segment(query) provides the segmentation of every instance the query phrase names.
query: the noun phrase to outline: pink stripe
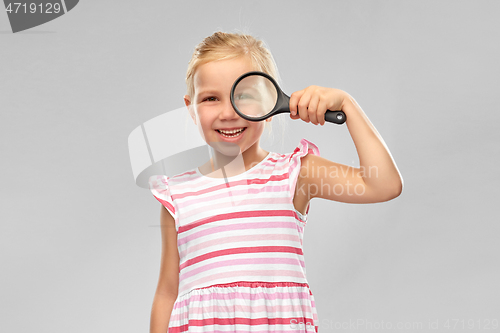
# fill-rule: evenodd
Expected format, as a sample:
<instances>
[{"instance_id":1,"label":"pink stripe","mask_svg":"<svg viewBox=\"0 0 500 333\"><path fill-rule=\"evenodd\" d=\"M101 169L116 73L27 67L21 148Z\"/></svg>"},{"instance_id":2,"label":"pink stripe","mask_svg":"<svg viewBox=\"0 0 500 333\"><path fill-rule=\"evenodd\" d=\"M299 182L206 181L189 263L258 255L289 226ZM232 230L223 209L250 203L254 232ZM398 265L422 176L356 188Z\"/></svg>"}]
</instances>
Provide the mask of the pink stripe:
<instances>
[{"instance_id":1,"label":"pink stripe","mask_svg":"<svg viewBox=\"0 0 500 333\"><path fill-rule=\"evenodd\" d=\"M288 163L283 159L277 163L273 166L269 163L265 163L274 168L262 169L258 169L254 172L248 175L254 174L260 178L269 179L267 176L274 174L277 171L285 171L288 167ZM184 178L178 181L177 177L174 178L176 190L176 192L183 193L188 192L192 192L191 188L193 187L193 184L188 182L195 180L194 179L199 176L195 173L194 177ZM213 180L202 178L200 179L202 180L196 179L196 187L201 188L208 186L213 183ZM286 181L287 172L281 174L278 172L274 181ZM243 184L247 184L247 180L244 179L245 183ZM226 186L224 181L224 186Z\"/></svg>"},{"instance_id":2,"label":"pink stripe","mask_svg":"<svg viewBox=\"0 0 500 333\"><path fill-rule=\"evenodd\" d=\"M253 234L251 235L235 236L229 237L225 237L221 239L214 239L190 246L185 250L180 252L179 255L182 258L186 257L189 254L201 250L203 250L212 246L230 243L236 243L244 241L252 241L273 240L286 240L294 242L300 242L300 238L296 235L284 234Z\"/></svg>"},{"instance_id":3,"label":"pink stripe","mask_svg":"<svg viewBox=\"0 0 500 333\"><path fill-rule=\"evenodd\" d=\"M292 266L299 265L305 267L304 262L295 258L281 258L242 258L230 260L220 261L202 266L198 268L192 270L188 272L181 272L179 278L185 279L193 276L198 274L206 272L212 269L229 266L259 264L257 265L273 264L294 265Z\"/></svg>"},{"instance_id":4,"label":"pink stripe","mask_svg":"<svg viewBox=\"0 0 500 333\"><path fill-rule=\"evenodd\" d=\"M309 304L302 304L302 306L297 304L273 306L265 305L253 306L245 306L237 304L236 307L232 304L228 306L216 305L210 307L210 312L211 314L236 312L257 314L261 312L265 314L271 315L275 313L279 314L286 313L302 312L303 313L312 316L314 315ZM207 313L207 309L203 306L193 306L191 303L188 308L186 303L186 307L181 308L177 307L174 315L169 318L173 321L180 320L184 315L186 310L188 309L190 315L197 315ZM239 296L234 298L240 300L242 299ZM227 298L221 298L221 300L227 300Z\"/></svg>"},{"instance_id":5,"label":"pink stripe","mask_svg":"<svg viewBox=\"0 0 500 333\"><path fill-rule=\"evenodd\" d=\"M217 330L212 327L210 327L209 333L270 333L269 329L261 330L254 330L257 328L254 326L248 326L247 325L248 329L237 329L233 326L230 331L224 330ZM309 332L313 332L312 330L306 331L299 331L298 328L304 328L297 326L292 329L290 328L294 326L289 325L276 325L272 326L272 333L296 333ZM187 332L189 329L189 327L182 326L186 330L182 331L175 331L180 328L176 327L174 328L169 328L169 332ZM319 327L315 326L315 330L314 332L318 333L318 328Z\"/></svg>"},{"instance_id":6,"label":"pink stripe","mask_svg":"<svg viewBox=\"0 0 500 333\"><path fill-rule=\"evenodd\" d=\"M288 190L290 186L287 182L287 184L275 185L269 185L262 188L246 188L248 189L231 188L229 189L231 196L236 197L250 194L271 193L277 193ZM229 197L227 191L223 192L213 192L210 196L206 196L202 198L195 196L189 199L178 202L179 208L191 207L192 205L196 205L202 203L206 204L208 202L225 198Z\"/></svg>"},{"instance_id":7,"label":"pink stripe","mask_svg":"<svg viewBox=\"0 0 500 333\"><path fill-rule=\"evenodd\" d=\"M241 329L237 329L231 328L231 331L223 330L216 330L211 327L210 329L210 333L265 333L269 333L269 329L263 330L255 330L256 326L248 326L248 330ZM273 333L303 333L299 331L298 332L297 328L292 329L288 329L292 326L290 325L276 325L272 327L273 331ZM316 331L314 332L318 332L317 326L316 325ZM169 332L173 332L170 328ZM177 329L176 327L174 330ZM187 327L186 330L188 329ZM182 331L185 332L187 331Z\"/></svg>"},{"instance_id":8,"label":"pink stripe","mask_svg":"<svg viewBox=\"0 0 500 333\"><path fill-rule=\"evenodd\" d=\"M268 282L264 281L235 281L237 282L221 283L212 285L204 287L197 288L197 290L201 290L210 289L215 287L224 288L238 287L261 288L274 288L278 287L282 288L291 287L307 287L309 290L309 286L307 283L303 283L286 281L285 282L281 281ZM309 293L312 295L312 292Z\"/></svg>"},{"instance_id":9,"label":"pink stripe","mask_svg":"<svg viewBox=\"0 0 500 333\"><path fill-rule=\"evenodd\" d=\"M175 309L181 313L188 308L190 313L194 309L200 309L202 312L204 306L203 302L217 301L218 304L223 303L219 301L225 301L229 303L235 299L255 302L259 300L291 300L295 302L298 300L303 300L310 301L308 291L298 292L275 292L271 294L261 293L257 292L249 293L238 291L233 294L235 295L214 292L209 295L193 295L187 300L175 303ZM270 311L273 313L279 312L296 311L298 307L301 311L306 311L310 308L308 304L299 304L304 307L300 307L296 304L291 304L286 307L280 306L271 307L268 305L263 305L264 311ZM256 307L248 307L250 313L258 312ZM200 302L199 307L194 307L192 302ZM228 312L224 305L221 313ZM217 310L210 308L211 312L218 312ZM238 308L238 311L246 311L243 309ZM204 311L206 314L207 310L205 307Z\"/></svg>"},{"instance_id":10,"label":"pink stripe","mask_svg":"<svg viewBox=\"0 0 500 333\"><path fill-rule=\"evenodd\" d=\"M188 178L183 181L179 182L175 184L176 192L180 193L193 192L193 187L200 188L204 188L208 187L213 188L214 185L213 180L202 177L200 178L196 173L195 177ZM260 178L267 179L272 175L275 171L272 169L258 169L254 174ZM245 185L248 185L248 178L243 179ZM224 180L223 184L217 184L222 185L227 186ZM219 179L223 182L223 177Z\"/></svg>"},{"instance_id":11,"label":"pink stripe","mask_svg":"<svg viewBox=\"0 0 500 333\"><path fill-rule=\"evenodd\" d=\"M209 252L198 256L188 260L179 265L179 270L181 271L185 268L200 262L217 257L229 255L233 254L262 253L272 252L270 253L293 253L303 255L301 248L294 247L288 246L257 246L255 247L247 247L231 248Z\"/></svg>"},{"instance_id":12,"label":"pink stripe","mask_svg":"<svg viewBox=\"0 0 500 333\"><path fill-rule=\"evenodd\" d=\"M235 291L227 293L221 292L217 292L218 287L210 287L211 290L209 294L194 294L189 296L189 298L176 303L174 309L182 309L188 306L190 310L191 308L190 302L208 302L214 300L224 300L226 301L235 299L239 299L252 301L265 300L290 300L294 301L301 300L305 300L309 301L310 299L309 289L306 287L292 287L295 288L304 289L301 291L295 291L287 290L283 292L277 291L270 287L270 293L251 290L253 292L244 292L240 289L235 289ZM195 291L199 291L201 289L195 289ZM198 305L203 306L203 303ZM226 289L223 286L222 289Z\"/></svg>"},{"instance_id":13,"label":"pink stripe","mask_svg":"<svg viewBox=\"0 0 500 333\"><path fill-rule=\"evenodd\" d=\"M249 186L261 184L265 184L269 182L277 182L287 178L286 175L272 175L267 179L262 179L258 178L250 179L246 179L234 181L230 181L227 183L218 184L202 190L196 191L185 192L173 195L172 196L173 200L180 200L190 196L199 196L204 194L213 192L218 190L222 190L228 188L233 188L237 186Z\"/></svg>"},{"instance_id":14,"label":"pink stripe","mask_svg":"<svg viewBox=\"0 0 500 333\"><path fill-rule=\"evenodd\" d=\"M203 327L205 326L210 327L213 325L247 325L251 326L258 325L268 325L272 326L277 325L287 325L289 326L293 319L297 322L302 322L306 324L314 327L314 323L313 319L304 317L271 318L242 318L236 317L234 318L207 318L198 320L194 319L189 319L189 324L183 325L179 327L175 327L169 328L169 332L185 332L189 330L189 327Z\"/></svg>"},{"instance_id":15,"label":"pink stripe","mask_svg":"<svg viewBox=\"0 0 500 333\"><path fill-rule=\"evenodd\" d=\"M169 178L170 183L176 187L177 189L180 185L181 184L185 184L193 179L197 176L196 171L192 170L194 171L188 171L181 174L177 175L173 178Z\"/></svg>"},{"instance_id":16,"label":"pink stripe","mask_svg":"<svg viewBox=\"0 0 500 333\"><path fill-rule=\"evenodd\" d=\"M213 281L219 280L223 280L225 278L229 278L245 276L252 276L267 277L280 276L288 278L293 277L298 278L304 281L307 280L302 272L287 270L248 270L246 271L238 271L226 272L203 277L190 283L184 284L182 290L178 291L181 295L187 291L191 290L194 286L206 285Z\"/></svg>"},{"instance_id":17,"label":"pink stripe","mask_svg":"<svg viewBox=\"0 0 500 333\"><path fill-rule=\"evenodd\" d=\"M154 197L168 209L175 218L175 210L173 206L168 202L154 195Z\"/></svg>"},{"instance_id":18,"label":"pink stripe","mask_svg":"<svg viewBox=\"0 0 500 333\"><path fill-rule=\"evenodd\" d=\"M286 197L257 197L249 200L247 195L253 192L259 193L264 191L254 190L249 191L243 190L239 191L230 190L230 193L226 192L223 194L217 195L217 199L213 197L193 200L189 200L183 203L178 202L179 209L183 209L183 207L190 207L187 211L182 213L182 219L188 219L194 216L205 212L208 204L211 210L217 211L218 210L222 211L226 208L231 210L234 209L233 201L238 201L238 206L239 208L250 205L277 204L286 204L290 203L290 198ZM282 186L282 191L289 191L289 184ZM210 201L220 200L221 199L226 199L224 201L217 203L210 203ZM227 200L230 196L232 200Z\"/></svg>"},{"instance_id":19,"label":"pink stripe","mask_svg":"<svg viewBox=\"0 0 500 333\"><path fill-rule=\"evenodd\" d=\"M278 228L297 229L301 234L303 227L299 227L296 223L290 221L282 222L264 222L247 223L243 223L233 224L226 226L211 227L189 235L181 237L178 237L178 247L188 242L204 236L210 235L215 233L219 233L237 230L241 230L259 228L264 229Z\"/></svg>"},{"instance_id":20,"label":"pink stripe","mask_svg":"<svg viewBox=\"0 0 500 333\"><path fill-rule=\"evenodd\" d=\"M217 215L209 217L200 221L190 223L187 225L179 227L179 234L185 232L202 225L208 223L216 221L220 221L234 219L252 218L269 217L288 217L286 216L294 217L294 213L290 210L256 210L252 211L240 211Z\"/></svg>"}]
</instances>

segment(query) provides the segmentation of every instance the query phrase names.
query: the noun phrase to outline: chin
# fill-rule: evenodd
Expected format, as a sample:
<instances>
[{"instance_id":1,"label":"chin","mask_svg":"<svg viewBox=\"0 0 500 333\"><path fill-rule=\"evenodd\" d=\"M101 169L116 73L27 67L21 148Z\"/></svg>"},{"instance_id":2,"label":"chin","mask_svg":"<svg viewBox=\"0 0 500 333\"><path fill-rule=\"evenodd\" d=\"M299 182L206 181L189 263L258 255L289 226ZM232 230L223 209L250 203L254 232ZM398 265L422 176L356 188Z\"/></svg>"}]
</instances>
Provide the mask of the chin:
<instances>
[{"instance_id":1,"label":"chin","mask_svg":"<svg viewBox=\"0 0 500 333\"><path fill-rule=\"evenodd\" d=\"M227 142L222 142L218 141L220 142L210 142L209 145L215 150L224 155L229 156L236 156L241 154L241 150L238 144Z\"/></svg>"}]
</instances>

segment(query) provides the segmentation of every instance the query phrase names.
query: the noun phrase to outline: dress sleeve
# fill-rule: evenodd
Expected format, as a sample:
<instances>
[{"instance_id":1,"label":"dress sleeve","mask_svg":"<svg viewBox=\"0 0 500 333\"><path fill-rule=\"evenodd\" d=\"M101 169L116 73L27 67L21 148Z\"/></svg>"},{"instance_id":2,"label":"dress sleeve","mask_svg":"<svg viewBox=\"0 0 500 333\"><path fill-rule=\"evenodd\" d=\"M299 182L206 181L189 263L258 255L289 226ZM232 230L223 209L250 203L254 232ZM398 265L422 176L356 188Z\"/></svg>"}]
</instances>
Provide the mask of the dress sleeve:
<instances>
[{"instance_id":1,"label":"dress sleeve","mask_svg":"<svg viewBox=\"0 0 500 333\"><path fill-rule=\"evenodd\" d=\"M164 175L154 175L149 178L149 186L150 190L155 198L167 209L174 219L177 227L178 221L177 214L173 200L171 194L168 183L168 177Z\"/></svg>"},{"instance_id":2,"label":"dress sleeve","mask_svg":"<svg viewBox=\"0 0 500 333\"><path fill-rule=\"evenodd\" d=\"M290 193L290 197L293 198L295 193L298 177L300 173L301 165L301 157L303 157L309 153L320 156L319 148L313 143L303 138L295 149L293 153L290 154L289 161L289 171ZM308 205L307 212L309 209Z\"/></svg>"}]
</instances>

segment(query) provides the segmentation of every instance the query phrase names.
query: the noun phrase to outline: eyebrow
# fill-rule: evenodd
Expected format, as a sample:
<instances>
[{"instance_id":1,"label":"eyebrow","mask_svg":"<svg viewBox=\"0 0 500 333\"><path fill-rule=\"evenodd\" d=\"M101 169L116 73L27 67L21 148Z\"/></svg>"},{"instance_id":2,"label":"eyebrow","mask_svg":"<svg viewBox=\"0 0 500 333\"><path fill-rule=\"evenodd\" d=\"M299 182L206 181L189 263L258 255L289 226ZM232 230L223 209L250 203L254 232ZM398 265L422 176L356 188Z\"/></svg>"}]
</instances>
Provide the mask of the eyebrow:
<instances>
[{"instance_id":1,"label":"eyebrow","mask_svg":"<svg viewBox=\"0 0 500 333\"><path fill-rule=\"evenodd\" d=\"M217 94L220 93L216 90L210 89L205 89L203 90L204 89L200 90L197 94L199 95L206 94Z\"/></svg>"}]
</instances>

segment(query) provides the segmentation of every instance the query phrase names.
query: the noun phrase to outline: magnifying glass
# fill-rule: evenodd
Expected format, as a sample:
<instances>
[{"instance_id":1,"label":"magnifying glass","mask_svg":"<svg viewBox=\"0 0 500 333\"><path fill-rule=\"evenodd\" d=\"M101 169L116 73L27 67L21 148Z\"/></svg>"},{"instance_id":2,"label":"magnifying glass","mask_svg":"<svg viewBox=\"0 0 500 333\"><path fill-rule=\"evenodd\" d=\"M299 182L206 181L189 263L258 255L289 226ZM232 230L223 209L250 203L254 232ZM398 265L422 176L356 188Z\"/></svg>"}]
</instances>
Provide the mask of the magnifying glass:
<instances>
[{"instance_id":1,"label":"magnifying glass","mask_svg":"<svg viewBox=\"0 0 500 333\"><path fill-rule=\"evenodd\" d=\"M280 113L290 112L289 105L290 97L285 94L271 76L263 72L257 71L253 71L241 75L234 83L232 87L230 97L232 105L238 115L247 120L252 121L261 121ZM346 114L342 111L335 111L327 110L324 116L326 121L338 124L343 124L346 120Z\"/></svg>"}]
</instances>

